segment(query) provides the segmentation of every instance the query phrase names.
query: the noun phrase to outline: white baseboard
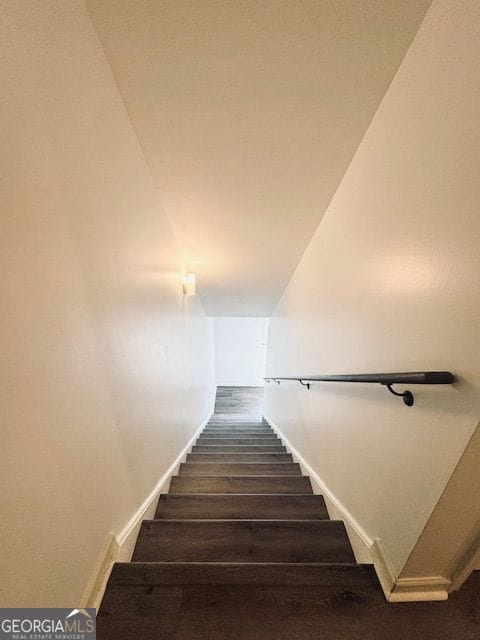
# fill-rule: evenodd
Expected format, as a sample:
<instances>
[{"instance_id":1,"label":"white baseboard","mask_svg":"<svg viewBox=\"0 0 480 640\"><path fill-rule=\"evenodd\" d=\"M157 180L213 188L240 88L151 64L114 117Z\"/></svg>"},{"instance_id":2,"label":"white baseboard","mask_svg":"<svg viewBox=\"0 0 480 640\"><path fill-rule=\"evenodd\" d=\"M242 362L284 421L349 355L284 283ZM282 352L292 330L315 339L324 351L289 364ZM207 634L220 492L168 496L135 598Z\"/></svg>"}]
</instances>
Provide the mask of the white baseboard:
<instances>
[{"instance_id":1,"label":"white baseboard","mask_svg":"<svg viewBox=\"0 0 480 640\"><path fill-rule=\"evenodd\" d=\"M142 503L129 519L123 528L117 533L111 532L100 555L99 560L85 591L81 606L85 608L90 607L99 609L114 562L130 562L141 524L144 519L150 519L154 516L159 495L168 491L171 477L177 473L179 466L184 460L200 433L211 418L213 412L213 408L202 422L188 442Z\"/></svg>"},{"instance_id":2,"label":"white baseboard","mask_svg":"<svg viewBox=\"0 0 480 640\"><path fill-rule=\"evenodd\" d=\"M374 539L370 549L371 562L373 564L386 599L389 601L397 579L397 576L389 557L382 543L381 539L377 537Z\"/></svg>"},{"instance_id":3,"label":"white baseboard","mask_svg":"<svg viewBox=\"0 0 480 640\"><path fill-rule=\"evenodd\" d=\"M438 601L447 600L451 581L441 576L427 576L429 577L405 578L398 578L388 599L389 602L395 603L424 601Z\"/></svg>"},{"instance_id":4,"label":"white baseboard","mask_svg":"<svg viewBox=\"0 0 480 640\"><path fill-rule=\"evenodd\" d=\"M450 581L440 576L402 577L397 577L387 554L382 544L380 539L376 538L371 548L372 561L386 598L389 602L394 603L425 601L442 601L448 599L448 593L450 586Z\"/></svg>"},{"instance_id":5,"label":"white baseboard","mask_svg":"<svg viewBox=\"0 0 480 640\"><path fill-rule=\"evenodd\" d=\"M113 565L116 560L118 553L118 544L113 531L108 537L97 562L96 569L93 573L85 590L80 606L82 608L93 608L98 609L105 590L108 579Z\"/></svg>"},{"instance_id":6,"label":"white baseboard","mask_svg":"<svg viewBox=\"0 0 480 640\"><path fill-rule=\"evenodd\" d=\"M357 561L364 564L373 564L386 599L390 602L405 602L447 600L450 581L442 577L432 576L413 578L398 578L388 555L380 538L371 536L360 524L354 516L347 508L335 495L318 474L284 435L281 430L269 417L265 415L266 420L283 441L289 451L300 465L302 472L310 477L314 493L323 495L331 518L343 520Z\"/></svg>"}]
</instances>

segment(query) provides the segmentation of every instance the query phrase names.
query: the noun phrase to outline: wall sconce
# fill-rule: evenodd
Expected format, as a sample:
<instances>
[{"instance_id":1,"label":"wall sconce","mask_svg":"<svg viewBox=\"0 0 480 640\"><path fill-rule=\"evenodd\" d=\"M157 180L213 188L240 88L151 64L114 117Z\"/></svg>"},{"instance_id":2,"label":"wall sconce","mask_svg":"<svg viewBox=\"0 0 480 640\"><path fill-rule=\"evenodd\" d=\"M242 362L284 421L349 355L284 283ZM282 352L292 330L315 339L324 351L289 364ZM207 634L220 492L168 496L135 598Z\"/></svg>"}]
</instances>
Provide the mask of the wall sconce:
<instances>
[{"instance_id":1,"label":"wall sconce","mask_svg":"<svg viewBox=\"0 0 480 640\"><path fill-rule=\"evenodd\" d=\"M184 276L183 287L183 291L184 295L189 296L196 296L196 275L193 273L186 273Z\"/></svg>"}]
</instances>

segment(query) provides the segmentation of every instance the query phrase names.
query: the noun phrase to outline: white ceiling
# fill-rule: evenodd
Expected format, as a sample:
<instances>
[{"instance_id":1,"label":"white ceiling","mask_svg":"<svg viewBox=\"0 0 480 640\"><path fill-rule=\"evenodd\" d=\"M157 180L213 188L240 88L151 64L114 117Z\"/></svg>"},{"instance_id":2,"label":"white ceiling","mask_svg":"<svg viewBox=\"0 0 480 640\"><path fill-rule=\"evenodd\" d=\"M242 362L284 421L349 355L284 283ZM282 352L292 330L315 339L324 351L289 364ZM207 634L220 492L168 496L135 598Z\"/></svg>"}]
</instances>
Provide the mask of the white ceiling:
<instances>
[{"instance_id":1,"label":"white ceiling","mask_svg":"<svg viewBox=\"0 0 480 640\"><path fill-rule=\"evenodd\" d=\"M87 0L88 9L103 45L123 99L183 249L187 267L197 273L198 286L207 314L218 316L270 316L322 216L424 16L431 0L180 0Z\"/></svg>"}]
</instances>

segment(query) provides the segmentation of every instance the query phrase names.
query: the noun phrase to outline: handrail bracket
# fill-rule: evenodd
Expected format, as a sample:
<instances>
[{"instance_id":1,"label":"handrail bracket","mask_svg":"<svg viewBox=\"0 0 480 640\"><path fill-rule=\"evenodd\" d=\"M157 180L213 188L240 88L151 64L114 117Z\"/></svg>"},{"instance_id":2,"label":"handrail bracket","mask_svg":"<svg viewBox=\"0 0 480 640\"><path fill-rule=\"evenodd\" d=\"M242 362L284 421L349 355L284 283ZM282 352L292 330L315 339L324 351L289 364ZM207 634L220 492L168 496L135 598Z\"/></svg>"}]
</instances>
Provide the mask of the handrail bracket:
<instances>
[{"instance_id":1,"label":"handrail bracket","mask_svg":"<svg viewBox=\"0 0 480 640\"><path fill-rule=\"evenodd\" d=\"M414 402L414 398L413 393L408 390L407 390L403 392L397 392L392 388L391 384L385 384L385 383L381 386L386 386L390 393L396 396L398 396L402 397L405 404L405 405L409 406L413 406Z\"/></svg>"}]
</instances>

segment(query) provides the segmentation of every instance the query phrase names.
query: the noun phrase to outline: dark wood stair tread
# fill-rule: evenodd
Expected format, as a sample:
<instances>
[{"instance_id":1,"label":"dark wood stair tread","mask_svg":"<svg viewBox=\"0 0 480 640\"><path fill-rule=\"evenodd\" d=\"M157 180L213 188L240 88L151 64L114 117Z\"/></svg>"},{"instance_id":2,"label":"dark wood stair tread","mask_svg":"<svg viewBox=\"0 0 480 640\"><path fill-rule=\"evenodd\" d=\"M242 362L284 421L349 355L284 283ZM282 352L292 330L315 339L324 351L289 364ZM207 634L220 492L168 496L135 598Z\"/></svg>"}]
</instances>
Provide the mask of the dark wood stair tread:
<instances>
[{"instance_id":1,"label":"dark wood stair tread","mask_svg":"<svg viewBox=\"0 0 480 640\"><path fill-rule=\"evenodd\" d=\"M285 520L281 521L255 520L197 520L157 520L143 521L133 556L133 561L157 561L180 562L205 561L226 562L326 562L331 563L356 562L347 536L343 522L326 520Z\"/></svg>"},{"instance_id":2,"label":"dark wood stair tread","mask_svg":"<svg viewBox=\"0 0 480 640\"><path fill-rule=\"evenodd\" d=\"M264 427L271 427L267 422L251 421L243 421L238 419L236 420L226 420L210 421L204 426L221 426L219 427L228 426L238 426L257 427L255 426Z\"/></svg>"},{"instance_id":3,"label":"dark wood stair tread","mask_svg":"<svg viewBox=\"0 0 480 640\"><path fill-rule=\"evenodd\" d=\"M262 431L258 432L249 431L242 433L226 431L216 432L206 432L204 431L199 434L199 437L206 438L260 438L258 439L267 438L278 438L277 434L272 431Z\"/></svg>"},{"instance_id":4,"label":"dark wood stair tread","mask_svg":"<svg viewBox=\"0 0 480 640\"><path fill-rule=\"evenodd\" d=\"M249 438L251 437L207 437L201 436L196 440L196 445L201 445L205 446L210 445L222 445L226 446L237 445L242 445L259 446L263 445L270 446L281 446L281 440L275 437Z\"/></svg>"},{"instance_id":5,"label":"dark wood stair tread","mask_svg":"<svg viewBox=\"0 0 480 640\"><path fill-rule=\"evenodd\" d=\"M203 429L216 429L221 430L225 429L229 430L230 429L234 430L236 429L257 430L261 431L266 430L273 430L271 426L267 424L207 424Z\"/></svg>"},{"instance_id":6,"label":"dark wood stair tread","mask_svg":"<svg viewBox=\"0 0 480 640\"><path fill-rule=\"evenodd\" d=\"M188 476L174 476L171 480L169 493L200 493L263 494L267 493L288 494L313 494L309 477L304 476Z\"/></svg>"},{"instance_id":7,"label":"dark wood stair tread","mask_svg":"<svg viewBox=\"0 0 480 640\"><path fill-rule=\"evenodd\" d=\"M259 431L273 431L272 427L267 424L208 424L204 426L204 430L221 430L219 431L227 430L231 430L236 431L236 430Z\"/></svg>"},{"instance_id":8,"label":"dark wood stair tread","mask_svg":"<svg viewBox=\"0 0 480 640\"><path fill-rule=\"evenodd\" d=\"M231 420L233 421L211 422L206 423L205 427L217 427L219 428L228 427L265 428L271 428L271 426L268 422L245 421Z\"/></svg>"},{"instance_id":9,"label":"dark wood stair tread","mask_svg":"<svg viewBox=\"0 0 480 640\"><path fill-rule=\"evenodd\" d=\"M242 463L244 462L231 463L185 462L181 464L179 470L179 475L212 476L217 475L222 476L235 475L246 475L253 476L264 475L269 476L273 475L292 476L297 476L302 474L298 463L281 463L277 462L271 463Z\"/></svg>"},{"instance_id":10,"label":"dark wood stair tread","mask_svg":"<svg viewBox=\"0 0 480 640\"><path fill-rule=\"evenodd\" d=\"M233 436L267 436L265 437L277 435L272 430L246 429L206 429L201 432L201 435L212 437L220 437L224 435Z\"/></svg>"},{"instance_id":11,"label":"dark wood stair tread","mask_svg":"<svg viewBox=\"0 0 480 640\"><path fill-rule=\"evenodd\" d=\"M191 448L193 453L270 453L286 453L286 447L283 445L265 445L261 444L251 445L244 445L220 444L216 445L210 444L206 445L203 444L199 445L195 445Z\"/></svg>"},{"instance_id":12,"label":"dark wood stair tread","mask_svg":"<svg viewBox=\"0 0 480 640\"><path fill-rule=\"evenodd\" d=\"M161 519L196 518L205 519L209 518L216 519L302 519L321 520L329 518L323 496L319 495L252 494L248 495L228 494L161 494L157 508L155 518Z\"/></svg>"},{"instance_id":13,"label":"dark wood stair tread","mask_svg":"<svg viewBox=\"0 0 480 640\"><path fill-rule=\"evenodd\" d=\"M237 453L188 453L186 459L187 462L246 462L254 463L261 462L293 462L292 454L284 453L249 453L245 454Z\"/></svg>"}]
</instances>

